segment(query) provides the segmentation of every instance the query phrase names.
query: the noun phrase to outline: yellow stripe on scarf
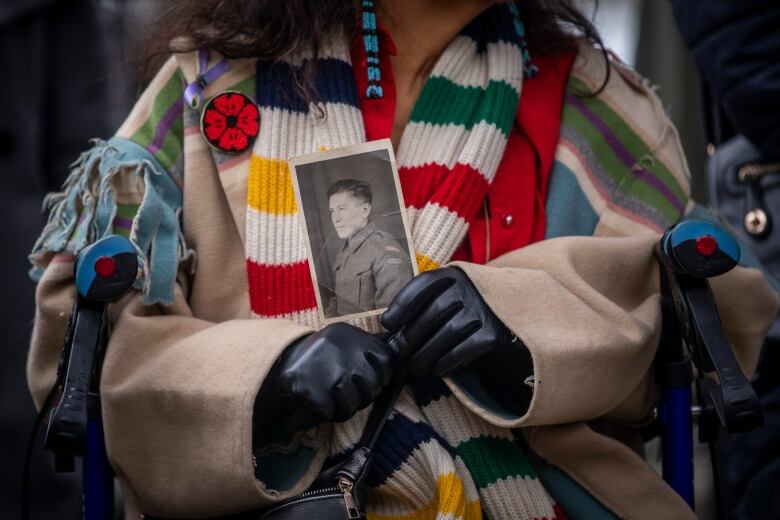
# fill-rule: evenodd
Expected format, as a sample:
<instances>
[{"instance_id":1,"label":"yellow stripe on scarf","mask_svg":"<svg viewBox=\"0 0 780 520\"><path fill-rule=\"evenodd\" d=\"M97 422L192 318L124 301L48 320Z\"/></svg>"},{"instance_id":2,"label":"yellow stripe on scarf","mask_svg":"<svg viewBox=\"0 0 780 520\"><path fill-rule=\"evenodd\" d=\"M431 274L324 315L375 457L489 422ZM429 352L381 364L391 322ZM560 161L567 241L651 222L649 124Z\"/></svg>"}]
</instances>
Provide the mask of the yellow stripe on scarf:
<instances>
[{"instance_id":1,"label":"yellow stripe on scarf","mask_svg":"<svg viewBox=\"0 0 780 520\"><path fill-rule=\"evenodd\" d=\"M272 160L252 155L250 163L247 199L248 205L256 210L277 215L290 215L297 213L297 207L288 162L280 160Z\"/></svg>"},{"instance_id":2,"label":"yellow stripe on scarf","mask_svg":"<svg viewBox=\"0 0 780 520\"><path fill-rule=\"evenodd\" d=\"M436 497L430 502L421 508L409 513L400 515L390 515L374 514L369 511L367 515L369 520L433 520L441 516L447 516L453 520L482 520L481 509L479 499L468 502L461 479L454 473L448 473L438 477L436 484Z\"/></svg>"},{"instance_id":3,"label":"yellow stripe on scarf","mask_svg":"<svg viewBox=\"0 0 780 520\"><path fill-rule=\"evenodd\" d=\"M425 255L417 252L416 256L419 272L423 272L439 268L440 267L439 263Z\"/></svg>"}]
</instances>

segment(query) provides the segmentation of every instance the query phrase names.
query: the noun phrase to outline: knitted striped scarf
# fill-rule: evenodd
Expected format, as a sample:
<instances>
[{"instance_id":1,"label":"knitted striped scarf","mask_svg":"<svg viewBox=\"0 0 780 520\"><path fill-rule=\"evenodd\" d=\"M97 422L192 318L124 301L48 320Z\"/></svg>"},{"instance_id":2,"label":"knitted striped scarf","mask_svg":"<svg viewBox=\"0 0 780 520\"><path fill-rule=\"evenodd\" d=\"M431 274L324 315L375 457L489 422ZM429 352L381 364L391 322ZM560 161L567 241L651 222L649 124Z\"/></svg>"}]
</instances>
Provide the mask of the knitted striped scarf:
<instances>
[{"instance_id":1,"label":"knitted striped scarf","mask_svg":"<svg viewBox=\"0 0 780 520\"><path fill-rule=\"evenodd\" d=\"M498 168L517 107L523 75L523 59L509 12L501 6L491 9L467 26L441 55L419 97L397 149L397 163L420 271L432 269L446 263L466 235L469 221L475 216ZM365 142L365 133L346 39L324 48L317 61L314 85L324 117L311 110L307 103L295 95L295 69L306 65L307 57L294 57L282 63L257 63L257 93L262 130L254 146L249 176L246 240L250 301L255 316L287 318L317 326L316 301L287 163L290 157ZM362 320L361 326L376 329L376 320Z\"/></svg>"},{"instance_id":2,"label":"knitted striped scarf","mask_svg":"<svg viewBox=\"0 0 780 520\"><path fill-rule=\"evenodd\" d=\"M442 53L418 99L397 150L397 162L419 268L422 272L446 263L465 236L471 219L475 216L497 170L517 108L523 76L523 57L511 16L504 6L495 6L468 25ZM317 59L314 85L323 117L295 94L295 74L312 58L305 56L292 57L281 63L258 62L256 92L262 129L254 146L250 166L246 223L246 252L251 308L255 317L291 319L318 327L315 296L287 160L294 156L365 142L365 133L346 39L328 44ZM428 381L437 391L422 390L407 396L390 421L377 447L368 508L371 519L480 518L483 510L493 519L553 519L558 512L510 433L488 425L465 410L441 381ZM349 451L361 433L363 414L336 427L331 453L336 460ZM356 320L355 324L371 331L379 328L377 317Z\"/></svg>"}]
</instances>

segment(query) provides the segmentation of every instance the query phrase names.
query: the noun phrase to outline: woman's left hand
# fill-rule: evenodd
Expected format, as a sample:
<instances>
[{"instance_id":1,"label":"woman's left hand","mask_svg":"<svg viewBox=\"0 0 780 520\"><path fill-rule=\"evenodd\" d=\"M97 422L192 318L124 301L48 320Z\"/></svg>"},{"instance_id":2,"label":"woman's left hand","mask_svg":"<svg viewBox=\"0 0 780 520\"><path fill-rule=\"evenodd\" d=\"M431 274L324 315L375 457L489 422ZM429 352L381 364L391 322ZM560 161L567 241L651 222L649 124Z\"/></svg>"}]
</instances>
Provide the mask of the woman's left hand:
<instances>
[{"instance_id":1,"label":"woman's left hand","mask_svg":"<svg viewBox=\"0 0 780 520\"><path fill-rule=\"evenodd\" d=\"M467 276L460 269L449 267L426 272L411 280L396 296L382 317L382 323L392 334L389 342L395 342L407 352L416 352L409 361L411 373L418 375L432 374L439 377L455 372L481 357L494 351L509 348L510 344L517 341L516 337L492 312Z\"/></svg>"}]
</instances>

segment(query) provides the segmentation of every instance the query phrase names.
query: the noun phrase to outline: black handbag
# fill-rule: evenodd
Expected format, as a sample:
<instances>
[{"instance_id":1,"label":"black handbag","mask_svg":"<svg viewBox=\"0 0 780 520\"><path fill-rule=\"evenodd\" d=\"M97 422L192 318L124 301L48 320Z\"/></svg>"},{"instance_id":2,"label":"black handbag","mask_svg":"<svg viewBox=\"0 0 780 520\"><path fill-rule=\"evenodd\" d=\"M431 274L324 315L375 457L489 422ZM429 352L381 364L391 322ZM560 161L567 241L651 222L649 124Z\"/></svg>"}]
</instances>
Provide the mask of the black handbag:
<instances>
[{"instance_id":1,"label":"black handbag","mask_svg":"<svg viewBox=\"0 0 780 520\"><path fill-rule=\"evenodd\" d=\"M708 163L708 202L731 227L759 260L770 275L780 281L780 162L767 160L751 142L740 134L720 144ZM769 334L772 338L780 338L780 320L776 320Z\"/></svg>"},{"instance_id":2,"label":"black handbag","mask_svg":"<svg viewBox=\"0 0 780 520\"><path fill-rule=\"evenodd\" d=\"M222 520L366 520L364 505L364 481L370 466L373 448L406 382L406 372L402 371L378 396L368 417L361 437L353 451L346 460L324 470L319 474L308 490L266 508L218 518ZM164 520L146 515L146 520Z\"/></svg>"},{"instance_id":3,"label":"black handbag","mask_svg":"<svg viewBox=\"0 0 780 520\"><path fill-rule=\"evenodd\" d=\"M352 454L342 463L322 471L309 490L274 505L251 518L259 520L365 520L364 499L364 481L370 466L373 448L406 382L405 373L402 373L384 389L375 402L365 425L363 433Z\"/></svg>"}]
</instances>

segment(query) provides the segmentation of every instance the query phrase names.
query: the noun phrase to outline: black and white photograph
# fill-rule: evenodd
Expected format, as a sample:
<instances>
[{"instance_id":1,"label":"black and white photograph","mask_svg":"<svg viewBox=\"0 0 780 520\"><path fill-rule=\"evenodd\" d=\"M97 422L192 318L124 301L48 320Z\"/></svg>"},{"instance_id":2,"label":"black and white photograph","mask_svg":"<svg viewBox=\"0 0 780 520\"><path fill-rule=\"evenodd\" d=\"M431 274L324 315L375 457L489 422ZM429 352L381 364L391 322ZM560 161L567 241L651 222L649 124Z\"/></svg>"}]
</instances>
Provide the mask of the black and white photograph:
<instances>
[{"instance_id":1,"label":"black and white photograph","mask_svg":"<svg viewBox=\"0 0 780 520\"><path fill-rule=\"evenodd\" d=\"M329 323L378 314L385 310L399 290L418 273L391 143L388 139L292 158L290 164L296 196L307 239L308 260L315 285L318 309L322 322Z\"/></svg>"}]
</instances>

